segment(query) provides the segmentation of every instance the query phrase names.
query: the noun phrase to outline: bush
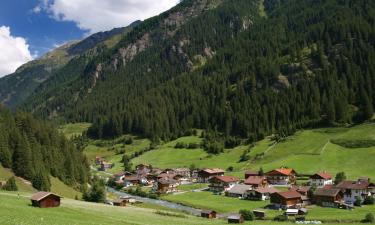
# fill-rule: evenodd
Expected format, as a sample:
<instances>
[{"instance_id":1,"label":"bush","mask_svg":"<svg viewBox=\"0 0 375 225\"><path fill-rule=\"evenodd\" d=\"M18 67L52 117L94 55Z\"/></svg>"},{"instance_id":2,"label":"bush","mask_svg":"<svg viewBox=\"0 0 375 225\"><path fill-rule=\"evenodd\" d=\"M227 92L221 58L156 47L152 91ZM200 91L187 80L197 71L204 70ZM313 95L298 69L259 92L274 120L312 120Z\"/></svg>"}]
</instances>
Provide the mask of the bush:
<instances>
[{"instance_id":1,"label":"bush","mask_svg":"<svg viewBox=\"0 0 375 225\"><path fill-rule=\"evenodd\" d=\"M285 215L279 215L275 217L274 220L275 221L284 222L288 220L288 217Z\"/></svg>"},{"instance_id":2,"label":"bush","mask_svg":"<svg viewBox=\"0 0 375 225\"><path fill-rule=\"evenodd\" d=\"M15 177L10 177L7 181L3 188L4 190L11 191L18 191L18 188L16 184Z\"/></svg>"},{"instance_id":3,"label":"bush","mask_svg":"<svg viewBox=\"0 0 375 225\"><path fill-rule=\"evenodd\" d=\"M132 137L128 137L124 140L124 144L125 144L129 145L133 143L133 138Z\"/></svg>"},{"instance_id":4,"label":"bush","mask_svg":"<svg viewBox=\"0 0 375 225\"><path fill-rule=\"evenodd\" d=\"M363 203L365 205L374 205L375 201L374 197L370 196L366 197Z\"/></svg>"},{"instance_id":5,"label":"bush","mask_svg":"<svg viewBox=\"0 0 375 225\"><path fill-rule=\"evenodd\" d=\"M366 213L365 220L364 218L363 222L368 223L374 223L375 221L374 215L372 213L368 213L367 215Z\"/></svg>"},{"instance_id":6,"label":"bush","mask_svg":"<svg viewBox=\"0 0 375 225\"><path fill-rule=\"evenodd\" d=\"M243 209L244 210L240 210L239 212L244 218L244 220L249 221L253 221L255 218L255 216L253 212L249 210Z\"/></svg>"},{"instance_id":7,"label":"bush","mask_svg":"<svg viewBox=\"0 0 375 225\"><path fill-rule=\"evenodd\" d=\"M227 137L225 140L225 148L233 148L241 144L241 140L234 137Z\"/></svg>"},{"instance_id":8,"label":"bush","mask_svg":"<svg viewBox=\"0 0 375 225\"><path fill-rule=\"evenodd\" d=\"M233 166L229 166L226 170L226 171L231 172L234 170Z\"/></svg>"},{"instance_id":9,"label":"bush","mask_svg":"<svg viewBox=\"0 0 375 225\"><path fill-rule=\"evenodd\" d=\"M200 147L200 145L196 143L189 143L187 147L189 149L196 149Z\"/></svg>"},{"instance_id":10,"label":"bush","mask_svg":"<svg viewBox=\"0 0 375 225\"><path fill-rule=\"evenodd\" d=\"M204 148L205 151L210 154L218 154L223 152L224 151L224 147L222 143L214 141L214 142L205 143Z\"/></svg>"},{"instance_id":11,"label":"bush","mask_svg":"<svg viewBox=\"0 0 375 225\"><path fill-rule=\"evenodd\" d=\"M356 199L354 203L354 205L358 207L362 206L362 203L363 201L361 197L356 197Z\"/></svg>"},{"instance_id":12,"label":"bush","mask_svg":"<svg viewBox=\"0 0 375 225\"><path fill-rule=\"evenodd\" d=\"M187 147L187 145L185 143L179 142L177 144L176 142L175 148L178 149L183 149Z\"/></svg>"}]
</instances>

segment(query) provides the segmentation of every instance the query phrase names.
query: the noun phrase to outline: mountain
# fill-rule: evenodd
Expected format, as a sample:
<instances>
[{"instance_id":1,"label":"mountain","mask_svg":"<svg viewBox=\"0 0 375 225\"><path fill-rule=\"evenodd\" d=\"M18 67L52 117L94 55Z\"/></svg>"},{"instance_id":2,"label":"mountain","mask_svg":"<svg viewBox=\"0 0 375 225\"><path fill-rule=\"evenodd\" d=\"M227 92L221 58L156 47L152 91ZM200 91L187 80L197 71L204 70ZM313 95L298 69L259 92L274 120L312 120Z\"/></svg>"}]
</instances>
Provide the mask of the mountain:
<instances>
[{"instance_id":1,"label":"mountain","mask_svg":"<svg viewBox=\"0 0 375 225\"><path fill-rule=\"evenodd\" d=\"M169 11L140 23L113 46L101 46L95 55L81 55L71 60L46 81L42 83L21 107L40 117L68 121L84 121L94 123L88 132L89 136L103 138L116 136L124 133L136 133L156 140L174 138L193 128L199 128L219 131L228 136L236 136L254 141L272 133L287 135L299 128L356 123L371 118L374 110L375 61L375 2L362 0L210 0L185 0Z\"/></svg>"},{"instance_id":2,"label":"mountain","mask_svg":"<svg viewBox=\"0 0 375 225\"><path fill-rule=\"evenodd\" d=\"M80 150L62 135L50 124L34 119L30 114L18 112L14 116L11 112L0 105L0 162L2 167L12 169L15 175L30 180L34 188L46 191L50 190L51 186L50 175L58 178L65 183L71 186L77 187L83 187L88 182L89 176L89 167L86 158Z\"/></svg>"},{"instance_id":3,"label":"mountain","mask_svg":"<svg viewBox=\"0 0 375 225\"><path fill-rule=\"evenodd\" d=\"M15 108L25 101L34 90L38 88L38 86L54 75L56 71L63 67L71 60L84 54L91 55L97 54L97 48L101 45L111 46L115 45L122 35L130 30L137 25L141 21L137 21L124 28L116 28L110 31L96 33L80 41L73 41L57 48L38 59L32 61L22 66L14 73L0 79L0 102L11 108Z\"/></svg>"}]
</instances>

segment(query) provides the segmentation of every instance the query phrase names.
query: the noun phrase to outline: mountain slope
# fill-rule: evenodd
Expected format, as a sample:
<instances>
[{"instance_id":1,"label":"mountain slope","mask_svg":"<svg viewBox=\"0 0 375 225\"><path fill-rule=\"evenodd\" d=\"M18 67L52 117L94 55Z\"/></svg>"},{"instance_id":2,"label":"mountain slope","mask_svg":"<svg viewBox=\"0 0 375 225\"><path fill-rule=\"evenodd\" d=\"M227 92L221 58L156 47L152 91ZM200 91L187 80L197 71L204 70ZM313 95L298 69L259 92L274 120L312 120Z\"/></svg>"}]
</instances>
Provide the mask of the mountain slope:
<instances>
[{"instance_id":1,"label":"mountain slope","mask_svg":"<svg viewBox=\"0 0 375 225\"><path fill-rule=\"evenodd\" d=\"M97 33L90 36L81 41L74 41L57 48L38 59L32 61L22 66L14 73L0 79L0 102L11 108L15 108L25 101L34 90L38 88L38 86L46 81L55 74L55 72L66 65L71 60L84 54L91 55L97 54L97 48L101 46L99 45L112 46L118 42L122 35L129 31L139 24L139 20L127 27L123 28L117 28L110 31Z\"/></svg>"},{"instance_id":2,"label":"mountain slope","mask_svg":"<svg viewBox=\"0 0 375 225\"><path fill-rule=\"evenodd\" d=\"M136 133L156 139L174 137L191 128L216 129L227 135L238 136L254 140L275 132L285 136L302 127L351 123L365 120L372 117L374 105L375 66L371 62L375 61L374 2L369 1L339 0L313 1L279 0L250 1L240 0L211 0L199 1L187 0L171 10L140 24L112 48L104 48L101 54L91 58L80 58L62 69L56 79L63 79L64 83L51 79L30 98L24 108L46 118L60 118L71 121L85 121L94 123L88 133L94 137L110 137L129 132Z\"/></svg>"}]
</instances>

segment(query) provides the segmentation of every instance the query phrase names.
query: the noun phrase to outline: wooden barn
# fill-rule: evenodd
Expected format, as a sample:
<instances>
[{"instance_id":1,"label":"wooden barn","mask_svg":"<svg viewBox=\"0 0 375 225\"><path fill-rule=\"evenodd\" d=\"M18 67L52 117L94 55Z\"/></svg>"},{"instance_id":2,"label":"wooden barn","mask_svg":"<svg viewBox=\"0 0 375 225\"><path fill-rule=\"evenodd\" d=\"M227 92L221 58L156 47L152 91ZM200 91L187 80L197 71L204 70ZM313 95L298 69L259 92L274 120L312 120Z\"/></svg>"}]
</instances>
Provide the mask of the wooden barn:
<instances>
[{"instance_id":1,"label":"wooden barn","mask_svg":"<svg viewBox=\"0 0 375 225\"><path fill-rule=\"evenodd\" d=\"M217 214L217 212L212 210L202 210L201 213L201 217L205 218L212 219L216 218Z\"/></svg>"},{"instance_id":2,"label":"wooden barn","mask_svg":"<svg viewBox=\"0 0 375 225\"><path fill-rule=\"evenodd\" d=\"M129 203L129 200L125 198L119 198L121 199L117 199L113 201L113 205L115 206L124 207Z\"/></svg>"},{"instance_id":3,"label":"wooden barn","mask_svg":"<svg viewBox=\"0 0 375 225\"><path fill-rule=\"evenodd\" d=\"M234 214L230 215L227 217L228 221L228 223L233 224L234 224L244 223L244 217L240 214Z\"/></svg>"},{"instance_id":4,"label":"wooden barn","mask_svg":"<svg viewBox=\"0 0 375 225\"><path fill-rule=\"evenodd\" d=\"M32 206L37 207L43 208L58 207L60 206L60 202L62 197L53 193L49 192L38 192L31 197Z\"/></svg>"},{"instance_id":5,"label":"wooden barn","mask_svg":"<svg viewBox=\"0 0 375 225\"><path fill-rule=\"evenodd\" d=\"M271 194L271 204L278 208L288 208L297 206L302 205L302 196L299 192L292 190L291 191L279 192L278 192Z\"/></svg>"}]
</instances>

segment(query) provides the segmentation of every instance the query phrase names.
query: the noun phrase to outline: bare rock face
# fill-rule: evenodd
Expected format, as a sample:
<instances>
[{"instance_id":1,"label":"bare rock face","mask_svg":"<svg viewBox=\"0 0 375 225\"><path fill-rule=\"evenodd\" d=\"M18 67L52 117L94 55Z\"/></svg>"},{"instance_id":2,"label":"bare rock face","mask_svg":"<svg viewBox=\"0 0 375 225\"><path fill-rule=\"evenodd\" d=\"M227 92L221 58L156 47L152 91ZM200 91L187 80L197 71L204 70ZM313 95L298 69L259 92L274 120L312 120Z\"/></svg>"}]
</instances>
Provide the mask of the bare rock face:
<instances>
[{"instance_id":1,"label":"bare rock face","mask_svg":"<svg viewBox=\"0 0 375 225\"><path fill-rule=\"evenodd\" d=\"M133 60L135 56L141 52L145 51L146 49L152 45L151 41L150 40L150 35L151 34L147 33L145 35L134 43L131 44L126 47L122 48L119 49L119 53L122 60L123 65L125 65L129 62ZM117 68L117 63L116 66Z\"/></svg>"}]
</instances>

